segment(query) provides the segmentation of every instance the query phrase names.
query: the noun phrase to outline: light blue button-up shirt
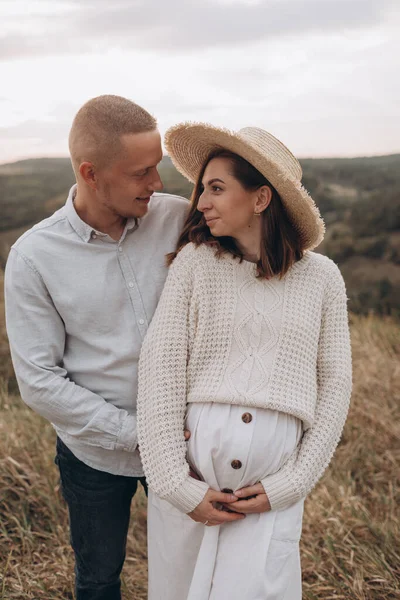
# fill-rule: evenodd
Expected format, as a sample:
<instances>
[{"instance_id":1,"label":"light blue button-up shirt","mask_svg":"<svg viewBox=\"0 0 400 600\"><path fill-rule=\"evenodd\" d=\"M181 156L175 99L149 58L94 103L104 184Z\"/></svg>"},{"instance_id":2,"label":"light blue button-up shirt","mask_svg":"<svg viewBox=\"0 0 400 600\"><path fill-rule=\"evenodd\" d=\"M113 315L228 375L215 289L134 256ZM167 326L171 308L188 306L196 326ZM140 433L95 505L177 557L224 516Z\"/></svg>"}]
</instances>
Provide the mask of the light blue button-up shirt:
<instances>
[{"instance_id":1,"label":"light blue button-up shirt","mask_svg":"<svg viewBox=\"0 0 400 600\"><path fill-rule=\"evenodd\" d=\"M182 198L165 194L153 194L147 214L140 220L129 220L119 241L93 229L80 219L73 205L74 185L63 208L25 233L12 247L6 267L5 280L6 321L13 362L22 398L33 409L51 422L59 436L78 458L94 468L116 474L131 476L143 475L137 444L136 418L137 368L141 345L157 305L167 273L164 256L174 249L188 209L188 202Z\"/></svg>"}]
</instances>

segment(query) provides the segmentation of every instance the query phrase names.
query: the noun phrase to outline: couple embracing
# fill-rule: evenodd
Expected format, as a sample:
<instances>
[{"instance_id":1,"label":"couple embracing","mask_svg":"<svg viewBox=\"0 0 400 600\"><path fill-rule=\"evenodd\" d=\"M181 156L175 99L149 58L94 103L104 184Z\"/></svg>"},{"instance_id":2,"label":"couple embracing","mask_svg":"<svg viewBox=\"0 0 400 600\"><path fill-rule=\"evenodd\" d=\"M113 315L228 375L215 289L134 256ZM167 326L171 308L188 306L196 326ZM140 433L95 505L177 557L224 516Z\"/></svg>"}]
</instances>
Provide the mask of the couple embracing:
<instances>
[{"instance_id":1,"label":"couple embracing","mask_svg":"<svg viewBox=\"0 0 400 600\"><path fill-rule=\"evenodd\" d=\"M63 208L25 233L11 249L6 270L6 319L14 366L23 401L52 423L57 433L56 463L60 472L61 488L69 509L71 544L75 554L76 600L119 600L131 501L140 483L148 494L149 600L301 600L301 574L299 550L304 499L323 474L337 446L347 414L351 389L351 363L346 294L341 274L333 261L311 251L322 241L324 227L318 209L301 183L301 164L281 142L262 129L250 127L234 132L199 123L184 123L169 129L164 142L175 167L195 185L191 201L160 192L163 187L157 169L163 155L156 120L137 104L117 96L101 96L88 101L76 114L68 140L76 181Z\"/></svg>"}]
</instances>

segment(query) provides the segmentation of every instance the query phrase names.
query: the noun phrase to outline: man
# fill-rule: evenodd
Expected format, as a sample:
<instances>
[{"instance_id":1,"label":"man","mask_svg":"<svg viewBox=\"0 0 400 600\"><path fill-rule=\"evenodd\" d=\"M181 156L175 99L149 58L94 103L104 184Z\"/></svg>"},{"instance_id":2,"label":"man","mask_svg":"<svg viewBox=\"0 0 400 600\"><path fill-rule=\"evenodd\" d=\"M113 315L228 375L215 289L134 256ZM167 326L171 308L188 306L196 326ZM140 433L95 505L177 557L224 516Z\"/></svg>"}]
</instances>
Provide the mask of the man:
<instances>
[{"instance_id":1,"label":"man","mask_svg":"<svg viewBox=\"0 0 400 600\"><path fill-rule=\"evenodd\" d=\"M156 167L162 158L161 142L155 119L145 110L127 99L115 96L100 96L89 101L76 114L69 137L70 152L77 183L71 190L64 207L25 233L11 249L5 279L7 326L14 366L22 397L29 406L52 423L57 433L57 457L63 493L69 508L71 536L76 562L76 600L120 600L120 574L124 560L131 501L139 483L145 485L137 444L136 421L137 367L140 348L158 301L166 276L165 255L173 251L187 212L187 202L182 198L158 193L163 187Z\"/></svg>"}]
</instances>

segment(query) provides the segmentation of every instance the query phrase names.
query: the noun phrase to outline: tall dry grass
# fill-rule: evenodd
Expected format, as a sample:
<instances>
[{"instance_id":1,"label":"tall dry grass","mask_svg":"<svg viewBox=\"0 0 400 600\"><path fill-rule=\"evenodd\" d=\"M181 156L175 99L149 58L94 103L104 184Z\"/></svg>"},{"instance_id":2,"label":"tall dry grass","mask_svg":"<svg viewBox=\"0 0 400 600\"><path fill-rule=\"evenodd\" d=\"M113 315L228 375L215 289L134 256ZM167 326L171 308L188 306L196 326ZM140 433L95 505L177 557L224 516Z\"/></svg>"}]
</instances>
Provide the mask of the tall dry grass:
<instances>
[{"instance_id":1,"label":"tall dry grass","mask_svg":"<svg viewBox=\"0 0 400 600\"><path fill-rule=\"evenodd\" d=\"M390 320L353 317L352 330L354 366L354 393L349 417L340 446L327 473L306 503L302 549L304 599L386 600L400 598L400 571L399 486L400 383L399 379L400 325ZM60 497L56 467L53 463L54 447L54 434L50 426L24 406L17 395L10 394L4 384L0 394L0 599L64 600L73 598L73 561L68 542L68 527L65 506ZM125 598L131 600L146 599L146 511L144 495L139 495L134 502L123 583Z\"/></svg>"}]
</instances>

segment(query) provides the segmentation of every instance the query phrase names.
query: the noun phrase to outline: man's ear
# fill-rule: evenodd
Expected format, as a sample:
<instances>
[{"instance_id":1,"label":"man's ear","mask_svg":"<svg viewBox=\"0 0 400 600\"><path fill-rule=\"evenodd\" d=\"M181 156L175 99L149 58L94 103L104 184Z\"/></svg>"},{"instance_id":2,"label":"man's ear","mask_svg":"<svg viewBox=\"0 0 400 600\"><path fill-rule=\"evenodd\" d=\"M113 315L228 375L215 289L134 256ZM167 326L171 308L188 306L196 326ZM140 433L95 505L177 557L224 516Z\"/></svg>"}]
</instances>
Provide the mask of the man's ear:
<instances>
[{"instance_id":1,"label":"man's ear","mask_svg":"<svg viewBox=\"0 0 400 600\"><path fill-rule=\"evenodd\" d=\"M79 172L82 178L89 187L96 191L97 187L96 167L90 162L82 162L79 167Z\"/></svg>"},{"instance_id":2,"label":"man's ear","mask_svg":"<svg viewBox=\"0 0 400 600\"><path fill-rule=\"evenodd\" d=\"M257 197L256 201L255 208L258 213L263 212L269 205L272 199L272 191L270 187L265 185L257 190Z\"/></svg>"}]
</instances>

